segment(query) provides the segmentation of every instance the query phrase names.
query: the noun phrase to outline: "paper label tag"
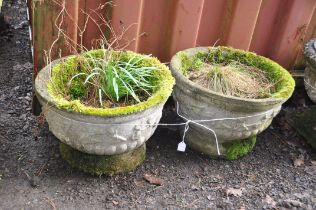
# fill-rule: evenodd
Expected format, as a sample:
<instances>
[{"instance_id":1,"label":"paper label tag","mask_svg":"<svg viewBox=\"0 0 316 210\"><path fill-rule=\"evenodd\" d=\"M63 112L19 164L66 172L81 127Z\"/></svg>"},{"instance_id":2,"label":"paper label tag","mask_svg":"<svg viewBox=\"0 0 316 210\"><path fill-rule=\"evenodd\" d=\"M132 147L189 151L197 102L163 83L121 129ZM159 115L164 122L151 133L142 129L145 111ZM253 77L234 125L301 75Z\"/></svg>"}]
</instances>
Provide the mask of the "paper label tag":
<instances>
[{"instance_id":1,"label":"paper label tag","mask_svg":"<svg viewBox=\"0 0 316 210\"><path fill-rule=\"evenodd\" d=\"M178 145L178 146L177 150L183 152L186 150L186 146L185 142L180 142Z\"/></svg>"}]
</instances>

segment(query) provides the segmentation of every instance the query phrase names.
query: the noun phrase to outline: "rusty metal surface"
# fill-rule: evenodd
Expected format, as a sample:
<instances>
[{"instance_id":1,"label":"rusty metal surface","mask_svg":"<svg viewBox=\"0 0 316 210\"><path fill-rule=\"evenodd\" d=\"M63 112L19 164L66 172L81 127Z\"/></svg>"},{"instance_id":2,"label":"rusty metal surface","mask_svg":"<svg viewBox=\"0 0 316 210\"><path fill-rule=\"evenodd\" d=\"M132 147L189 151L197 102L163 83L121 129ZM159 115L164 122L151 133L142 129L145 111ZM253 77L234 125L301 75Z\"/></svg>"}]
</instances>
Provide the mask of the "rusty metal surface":
<instances>
[{"instance_id":1,"label":"rusty metal surface","mask_svg":"<svg viewBox=\"0 0 316 210\"><path fill-rule=\"evenodd\" d=\"M316 0L310 0L132 0L113 0L113 8L102 10L102 16L110 19L116 34L129 27L131 28L124 34L124 39L130 41L127 49L139 52L155 55L163 61L168 62L173 54L182 49L197 46L226 45L241 49L253 51L270 58L278 62L290 71L296 68L301 68L304 64L302 54L303 43L316 35ZM35 0L29 5L32 9L32 23L35 53L34 57L35 73L45 64L45 51L48 52L51 45L57 37L57 32L54 23L60 9L50 0ZM101 35L100 28L90 21L87 25L84 34L77 30L74 24L82 28L85 24L85 14L96 8L101 4L105 4L106 0L66 0L66 6L73 20L66 20L65 29L77 43L81 42L89 48L93 47L92 42ZM62 54L68 54L74 52L60 39L52 52L52 59L57 58L60 52L58 48L62 49Z\"/></svg>"}]
</instances>

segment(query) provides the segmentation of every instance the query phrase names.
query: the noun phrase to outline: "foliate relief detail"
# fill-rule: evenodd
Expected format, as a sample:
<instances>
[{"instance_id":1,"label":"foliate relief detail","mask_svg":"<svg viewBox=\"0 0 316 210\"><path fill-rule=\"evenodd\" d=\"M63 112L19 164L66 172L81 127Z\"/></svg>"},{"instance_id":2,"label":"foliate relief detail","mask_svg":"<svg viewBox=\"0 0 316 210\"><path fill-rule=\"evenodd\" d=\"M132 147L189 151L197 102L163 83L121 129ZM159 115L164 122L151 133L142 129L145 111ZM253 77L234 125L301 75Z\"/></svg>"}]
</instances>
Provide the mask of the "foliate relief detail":
<instances>
[{"instance_id":1,"label":"foliate relief detail","mask_svg":"<svg viewBox=\"0 0 316 210\"><path fill-rule=\"evenodd\" d=\"M140 125L136 125L133 130L135 131L133 131L132 140L136 141L142 138L142 129Z\"/></svg>"}]
</instances>

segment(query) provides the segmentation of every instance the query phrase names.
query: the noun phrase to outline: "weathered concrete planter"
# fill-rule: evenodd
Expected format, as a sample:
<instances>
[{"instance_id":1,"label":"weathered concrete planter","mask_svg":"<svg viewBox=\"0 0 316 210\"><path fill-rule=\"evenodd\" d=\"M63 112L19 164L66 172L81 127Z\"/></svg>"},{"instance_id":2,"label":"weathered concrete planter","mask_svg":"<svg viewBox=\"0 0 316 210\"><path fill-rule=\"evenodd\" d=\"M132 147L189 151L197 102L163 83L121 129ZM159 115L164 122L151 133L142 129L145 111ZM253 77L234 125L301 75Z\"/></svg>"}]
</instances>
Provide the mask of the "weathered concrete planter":
<instances>
[{"instance_id":1,"label":"weathered concrete planter","mask_svg":"<svg viewBox=\"0 0 316 210\"><path fill-rule=\"evenodd\" d=\"M316 39L312 39L305 45L305 49L304 52L306 60L306 66L304 78L305 88L307 92L308 95L313 102L316 103Z\"/></svg>"},{"instance_id":2,"label":"weathered concrete planter","mask_svg":"<svg viewBox=\"0 0 316 210\"><path fill-rule=\"evenodd\" d=\"M174 99L179 103L179 112L185 117L191 120L205 120L225 118L247 117L245 118L236 120L230 119L202 123L206 126L212 129L216 132L218 139L220 152L226 159L235 159L251 151L255 143L255 136L261 132L269 126L272 120L279 112L282 104L290 97L294 89L294 80L285 69L273 62L265 58L256 55L252 53L246 53L251 57L258 59L258 62L268 62L275 70L284 75L283 87L280 87L274 97L263 99L245 99L237 97L226 96L210 90L192 82L183 75L183 61L181 56L185 55L187 59L193 59L197 53L207 53L211 50L215 51L220 48L215 48L200 47L188 49L178 53L172 58L171 65L171 69L173 74L176 79L176 84L173 95ZM191 123L185 139L186 143L195 150L210 156L217 156L217 149L214 135L205 129L198 125ZM243 57L246 52L229 48L221 48L223 52L221 56L229 55L229 53L236 53Z\"/></svg>"},{"instance_id":3,"label":"weathered concrete planter","mask_svg":"<svg viewBox=\"0 0 316 210\"><path fill-rule=\"evenodd\" d=\"M164 88L165 93L158 96L159 100L148 107L141 103L134 106L133 112L124 114L124 110L121 108L113 108L115 115L111 116L111 111L102 113L101 108L84 107L83 104L83 112L71 110L60 105L57 99L49 92L48 85L51 78L50 76L49 65L40 71L35 81L35 90L41 104L49 126L50 131L62 142L61 149L62 156L73 166L83 170L87 172L97 174L113 174L130 171L134 169L143 162L145 155L145 143L153 134L161 117L163 106L169 95L171 94L174 81L170 72L166 79L166 85ZM62 61L62 58L52 63L53 67ZM156 97L158 93L154 93L152 97ZM137 106L140 106L140 111L137 111ZM81 159L79 154L85 154ZM84 113L87 109L91 113ZM116 114L122 112L123 114Z\"/></svg>"}]
</instances>

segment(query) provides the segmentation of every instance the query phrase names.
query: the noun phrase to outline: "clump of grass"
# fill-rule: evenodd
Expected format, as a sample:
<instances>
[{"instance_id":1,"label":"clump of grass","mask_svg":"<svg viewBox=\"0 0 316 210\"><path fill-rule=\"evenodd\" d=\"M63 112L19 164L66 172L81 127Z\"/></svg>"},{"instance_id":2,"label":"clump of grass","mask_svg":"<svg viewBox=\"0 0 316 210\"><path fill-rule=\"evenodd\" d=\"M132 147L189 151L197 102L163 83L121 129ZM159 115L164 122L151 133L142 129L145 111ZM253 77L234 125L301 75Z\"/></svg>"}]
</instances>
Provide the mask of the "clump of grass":
<instances>
[{"instance_id":1,"label":"clump of grass","mask_svg":"<svg viewBox=\"0 0 316 210\"><path fill-rule=\"evenodd\" d=\"M97 89L92 84L86 83L86 85L73 86L74 81L83 84L86 78L78 76L72 80L69 86L69 82L73 76L79 73L86 72L84 66L80 65L82 63L81 59L84 54L81 54L81 56L73 55L54 65L52 71L52 77L47 86L48 92L53 99L59 109L78 112L84 114L102 116L118 116L138 112L166 101L170 95L175 81L166 65L161 63L157 58L151 56L147 56L139 62L139 65L143 67L154 67L157 69L152 71L153 76L150 79L151 84L155 84L152 92L148 92L152 95L147 97L146 93L137 93L137 95L142 102L139 103L131 97L125 97L121 98L118 103L109 99L104 95L103 106L101 107L97 93ZM144 55L129 51L111 51L112 58L127 62L134 56L138 58L144 57ZM73 89L86 88L83 95L76 99L71 97L71 93ZM96 57L102 58L107 50L98 49L87 52ZM123 100L127 98L128 102Z\"/></svg>"},{"instance_id":2,"label":"clump of grass","mask_svg":"<svg viewBox=\"0 0 316 210\"><path fill-rule=\"evenodd\" d=\"M193 81L198 76L194 74L198 74L197 71L201 70L203 65L208 64L214 67L226 66L228 67L232 64L241 64L241 68L239 70L245 67L251 78L256 79L256 77L250 72L262 72L269 84L259 88L258 95L259 98L267 98L286 99L290 97L294 90L295 82L290 73L280 65L269 59L258 55L254 53L232 48L220 46L218 47L209 47L207 51L199 51L193 56L191 56L184 51L177 53L181 63L180 71L184 74L183 75L189 78L193 71L195 73L191 75ZM239 97L243 97L239 92L231 93L227 90L226 94L230 94ZM250 98L257 97L250 94ZM264 83L265 79L262 81L258 83ZM237 71L238 74L244 71ZM221 92L225 94L225 90Z\"/></svg>"},{"instance_id":3,"label":"clump of grass","mask_svg":"<svg viewBox=\"0 0 316 210\"><path fill-rule=\"evenodd\" d=\"M104 55L101 57L96 57L88 53L82 57L80 65L84 68L84 72L81 72L75 75L70 79L69 84L71 86L74 79L78 77L84 78L82 85L88 85L96 94L100 106L102 107L104 99L113 102L128 101L130 97L137 102L141 102L140 95L144 98L149 97L155 87L154 72L158 68L151 66L142 66L141 62L149 56L133 56L127 60L118 55L117 57L113 56L111 51L103 51Z\"/></svg>"},{"instance_id":4,"label":"clump of grass","mask_svg":"<svg viewBox=\"0 0 316 210\"><path fill-rule=\"evenodd\" d=\"M262 71L261 69L243 64L237 61L227 63L218 63L211 64L204 62L198 69L194 69L190 71L188 75L190 80L202 85L202 86L214 91L225 95L246 98L265 98L270 97L275 90L274 85L270 80L266 72Z\"/></svg>"},{"instance_id":5,"label":"clump of grass","mask_svg":"<svg viewBox=\"0 0 316 210\"><path fill-rule=\"evenodd\" d=\"M63 97L67 99L76 100L78 99L87 105L90 105L96 107L108 107L123 106L138 103L149 98L157 87L157 72L159 69L155 66L148 64L148 60L151 60L151 56L132 53L124 51L104 50L98 50L84 53L73 58L67 59L58 66L59 71L55 71L54 78L58 78L62 87L54 87L63 91Z\"/></svg>"}]
</instances>

